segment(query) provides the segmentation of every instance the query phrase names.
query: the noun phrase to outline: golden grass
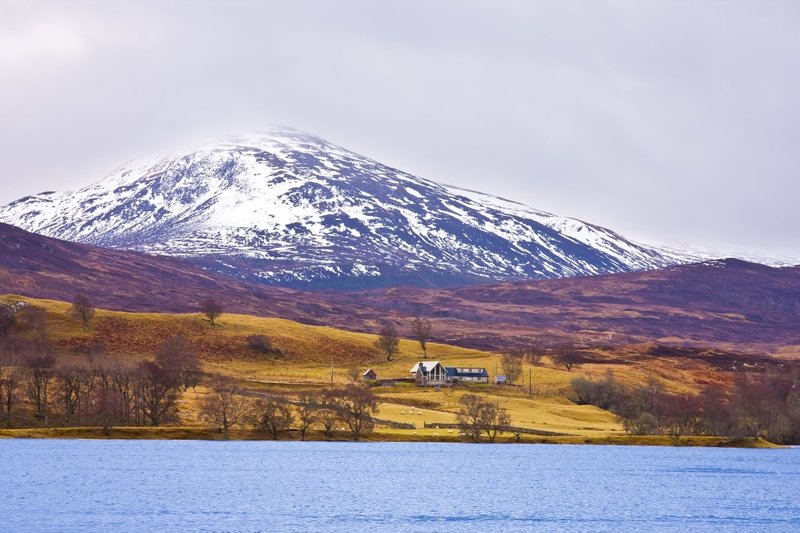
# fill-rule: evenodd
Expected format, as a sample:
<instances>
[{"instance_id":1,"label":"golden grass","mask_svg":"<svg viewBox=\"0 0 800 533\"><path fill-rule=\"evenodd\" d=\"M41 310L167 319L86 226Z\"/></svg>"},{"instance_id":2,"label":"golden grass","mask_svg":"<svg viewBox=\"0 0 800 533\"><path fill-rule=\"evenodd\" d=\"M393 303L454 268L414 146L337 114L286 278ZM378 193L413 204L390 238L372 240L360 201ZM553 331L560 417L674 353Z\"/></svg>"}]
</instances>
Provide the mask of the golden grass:
<instances>
[{"instance_id":1,"label":"golden grass","mask_svg":"<svg viewBox=\"0 0 800 533\"><path fill-rule=\"evenodd\" d=\"M65 353L79 353L93 342L102 338L107 344L110 355L134 360L149 357L164 340L177 333L187 336L197 347L205 372L234 378L249 389L293 396L302 390L317 389L330 384L332 362L334 385L348 383L347 370L355 366L360 372L373 367L379 378L408 377L410 367L423 357L416 341L403 339L394 361L388 361L373 345L377 336L328 327L307 325L283 319L225 313L214 327L198 314L136 313L99 310L88 331L83 332L80 322L69 316L69 303L13 296L46 309L46 329L56 348ZM500 403L509 411L514 426L574 435L564 442L615 440L643 442L641 438L626 436L613 414L595 407L576 405L568 399L571 380L578 376L600 377L610 368L623 383L640 384L650 377L657 377L672 391L691 392L693 388L675 365L655 361L646 368L624 365L582 365L571 372L551 366L525 366L521 386L469 385L452 389L408 386L374 388L381 402L378 418L416 424L416 430L379 429L375 438L436 440L458 439L454 431L423 429L423 423L454 423L462 394L473 392ZM119 428L118 435L157 435L137 438L210 438L207 429L199 427L197 402L207 391L202 387L184 394L179 405L181 420L188 427L167 429ZM501 373L500 354L433 343L428 346L427 360L440 360L446 365L486 367L491 375ZM281 352L280 356L257 354L247 346L246 337L255 334L266 334ZM54 436L81 433L76 428L28 430ZM532 397L528 395L529 370L532 377ZM523 440L540 442L540 437L524 436ZM563 442L553 436L548 442Z\"/></svg>"}]
</instances>

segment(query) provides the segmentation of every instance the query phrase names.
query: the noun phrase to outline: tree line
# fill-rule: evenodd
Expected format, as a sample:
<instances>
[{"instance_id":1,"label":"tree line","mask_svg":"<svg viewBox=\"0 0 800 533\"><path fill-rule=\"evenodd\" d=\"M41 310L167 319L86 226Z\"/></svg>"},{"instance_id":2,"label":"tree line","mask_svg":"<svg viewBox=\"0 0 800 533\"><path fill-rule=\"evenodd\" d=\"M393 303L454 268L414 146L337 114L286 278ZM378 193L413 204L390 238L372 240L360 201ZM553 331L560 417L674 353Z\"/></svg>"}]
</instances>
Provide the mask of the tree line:
<instances>
[{"instance_id":1,"label":"tree line","mask_svg":"<svg viewBox=\"0 0 800 533\"><path fill-rule=\"evenodd\" d=\"M158 348L153 359L132 363L107 357L101 344L93 345L87 352L87 357L72 356L56 360L49 342L45 339L2 338L0 348L0 422L8 428L27 414L38 424L45 426L102 426L107 433L113 426L128 425L142 425L157 426L177 421L176 407L181 392L198 385L201 375L197 356L191 343L183 337L177 336L169 339Z\"/></svg>"},{"instance_id":2,"label":"tree line","mask_svg":"<svg viewBox=\"0 0 800 533\"><path fill-rule=\"evenodd\" d=\"M301 440L305 440L310 430L317 427L328 440L338 432L348 434L352 439L357 441L371 433L375 426L374 416L379 410L377 398L368 388L352 384L338 388L327 388L318 393L304 392L295 400L279 397L254 397L252 393L238 387L231 381L216 377L210 387L210 392L201 400L200 419L223 434L227 438L231 429L236 427L265 430L276 440L283 434L291 439L291 430L295 429Z\"/></svg>"},{"instance_id":3,"label":"tree line","mask_svg":"<svg viewBox=\"0 0 800 533\"><path fill-rule=\"evenodd\" d=\"M651 379L644 385L633 387L620 384L609 370L599 381L581 377L571 381L576 403L593 405L613 412L628 433L640 435L659 434L669 435L676 439L682 435L709 435L763 438L778 444L800 444L800 374L797 367L791 367L788 372L739 373L730 387L708 386L698 394L679 394L667 392L657 380Z\"/></svg>"}]
</instances>

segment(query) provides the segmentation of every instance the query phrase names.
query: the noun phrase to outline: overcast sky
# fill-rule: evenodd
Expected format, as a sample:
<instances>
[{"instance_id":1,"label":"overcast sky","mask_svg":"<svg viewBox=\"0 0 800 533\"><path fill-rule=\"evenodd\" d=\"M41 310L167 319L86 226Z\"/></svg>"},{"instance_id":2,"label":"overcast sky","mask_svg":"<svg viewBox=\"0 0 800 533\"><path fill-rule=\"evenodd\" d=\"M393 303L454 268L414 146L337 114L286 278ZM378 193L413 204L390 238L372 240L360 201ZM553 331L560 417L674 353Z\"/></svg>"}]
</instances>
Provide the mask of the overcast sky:
<instances>
[{"instance_id":1,"label":"overcast sky","mask_svg":"<svg viewBox=\"0 0 800 533\"><path fill-rule=\"evenodd\" d=\"M640 241L800 258L800 1L658 1L446 2L424 1L145 2L41 2L0 0L0 204L43 190L69 190L97 181L116 167L142 155L167 152L178 143L202 142L246 129L282 124L305 130L380 161L427 178L518 200L534 207L600 224Z\"/></svg>"}]
</instances>

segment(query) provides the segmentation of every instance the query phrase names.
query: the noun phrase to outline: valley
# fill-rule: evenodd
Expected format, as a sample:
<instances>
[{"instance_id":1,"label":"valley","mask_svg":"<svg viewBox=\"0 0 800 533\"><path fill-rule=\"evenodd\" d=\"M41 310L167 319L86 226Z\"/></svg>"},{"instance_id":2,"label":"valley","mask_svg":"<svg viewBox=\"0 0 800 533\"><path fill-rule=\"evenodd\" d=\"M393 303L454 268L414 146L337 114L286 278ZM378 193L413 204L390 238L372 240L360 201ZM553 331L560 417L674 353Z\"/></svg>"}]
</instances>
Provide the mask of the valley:
<instances>
[{"instance_id":1,"label":"valley","mask_svg":"<svg viewBox=\"0 0 800 533\"><path fill-rule=\"evenodd\" d=\"M202 148L124 166L95 184L73 192L44 192L0 207L0 288L12 328L2 347L8 376L26 376L12 400L34 398L34 414L21 410L6 423L40 435L83 431L70 412L86 407L79 421L97 425L106 394L122 394L128 414L115 421L125 436L149 422L155 435L207 435L209 402L257 403L264 412L245 429L224 421L225 435L279 437L274 425L308 409L335 413L340 425L361 394L374 404L373 418L365 418L371 439L445 440L476 439L462 424L465 410L495 414L495 431L483 423L486 438L493 441L500 426L517 441L679 443L681 437L697 444L737 442L750 433L786 443L796 440L794 394L800 356L800 267L776 267L731 258L719 259L635 243L610 230L481 193L443 185L406 173L298 130L280 127L222 140ZM521 368L515 386L475 383L420 387L408 370L419 361L481 369L486 376L503 376L510 360ZM65 427L48 421L47 410L58 395L31 390L30 380L53 379L72 368L87 389L82 408L65 374ZM113 366L123 382L165 388L158 397L169 400L165 418L144 400L146 391L111 390L105 373ZM43 334L13 322L20 305L45 314ZM97 315L81 330L70 315L79 301L90 302ZM223 311L223 318L210 324L197 313L204 301ZM426 323L427 353L415 339L414 320ZM325 426L324 439L346 438L344 429ZM380 353L386 334L397 351ZM347 421L357 441L361 422ZM363 372L375 372L364 388Z\"/></svg>"}]
</instances>

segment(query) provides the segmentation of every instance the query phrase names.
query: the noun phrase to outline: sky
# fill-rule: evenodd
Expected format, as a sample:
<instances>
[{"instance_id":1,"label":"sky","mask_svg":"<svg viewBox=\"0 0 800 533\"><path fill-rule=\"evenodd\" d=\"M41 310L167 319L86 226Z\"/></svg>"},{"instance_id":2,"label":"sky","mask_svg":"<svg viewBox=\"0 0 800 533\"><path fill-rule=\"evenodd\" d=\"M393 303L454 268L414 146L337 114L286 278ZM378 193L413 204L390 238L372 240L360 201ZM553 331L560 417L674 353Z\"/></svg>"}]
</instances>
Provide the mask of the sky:
<instances>
[{"instance_id":1,"label":"sky","mask_svg":"<svg viewBox=\"0 0 800 533\"><path fill-rule=\"evenodd\" d=\"M129 160L276 124L289 125L419 176L520 201L533 207L602 225L641 242L800 260L800 2L747 0L547 1L294 1L275 2L211 1L51 2L0 0L0 204L44 190L70 190L93 183Z\"/></svg>"}]
</instances>

